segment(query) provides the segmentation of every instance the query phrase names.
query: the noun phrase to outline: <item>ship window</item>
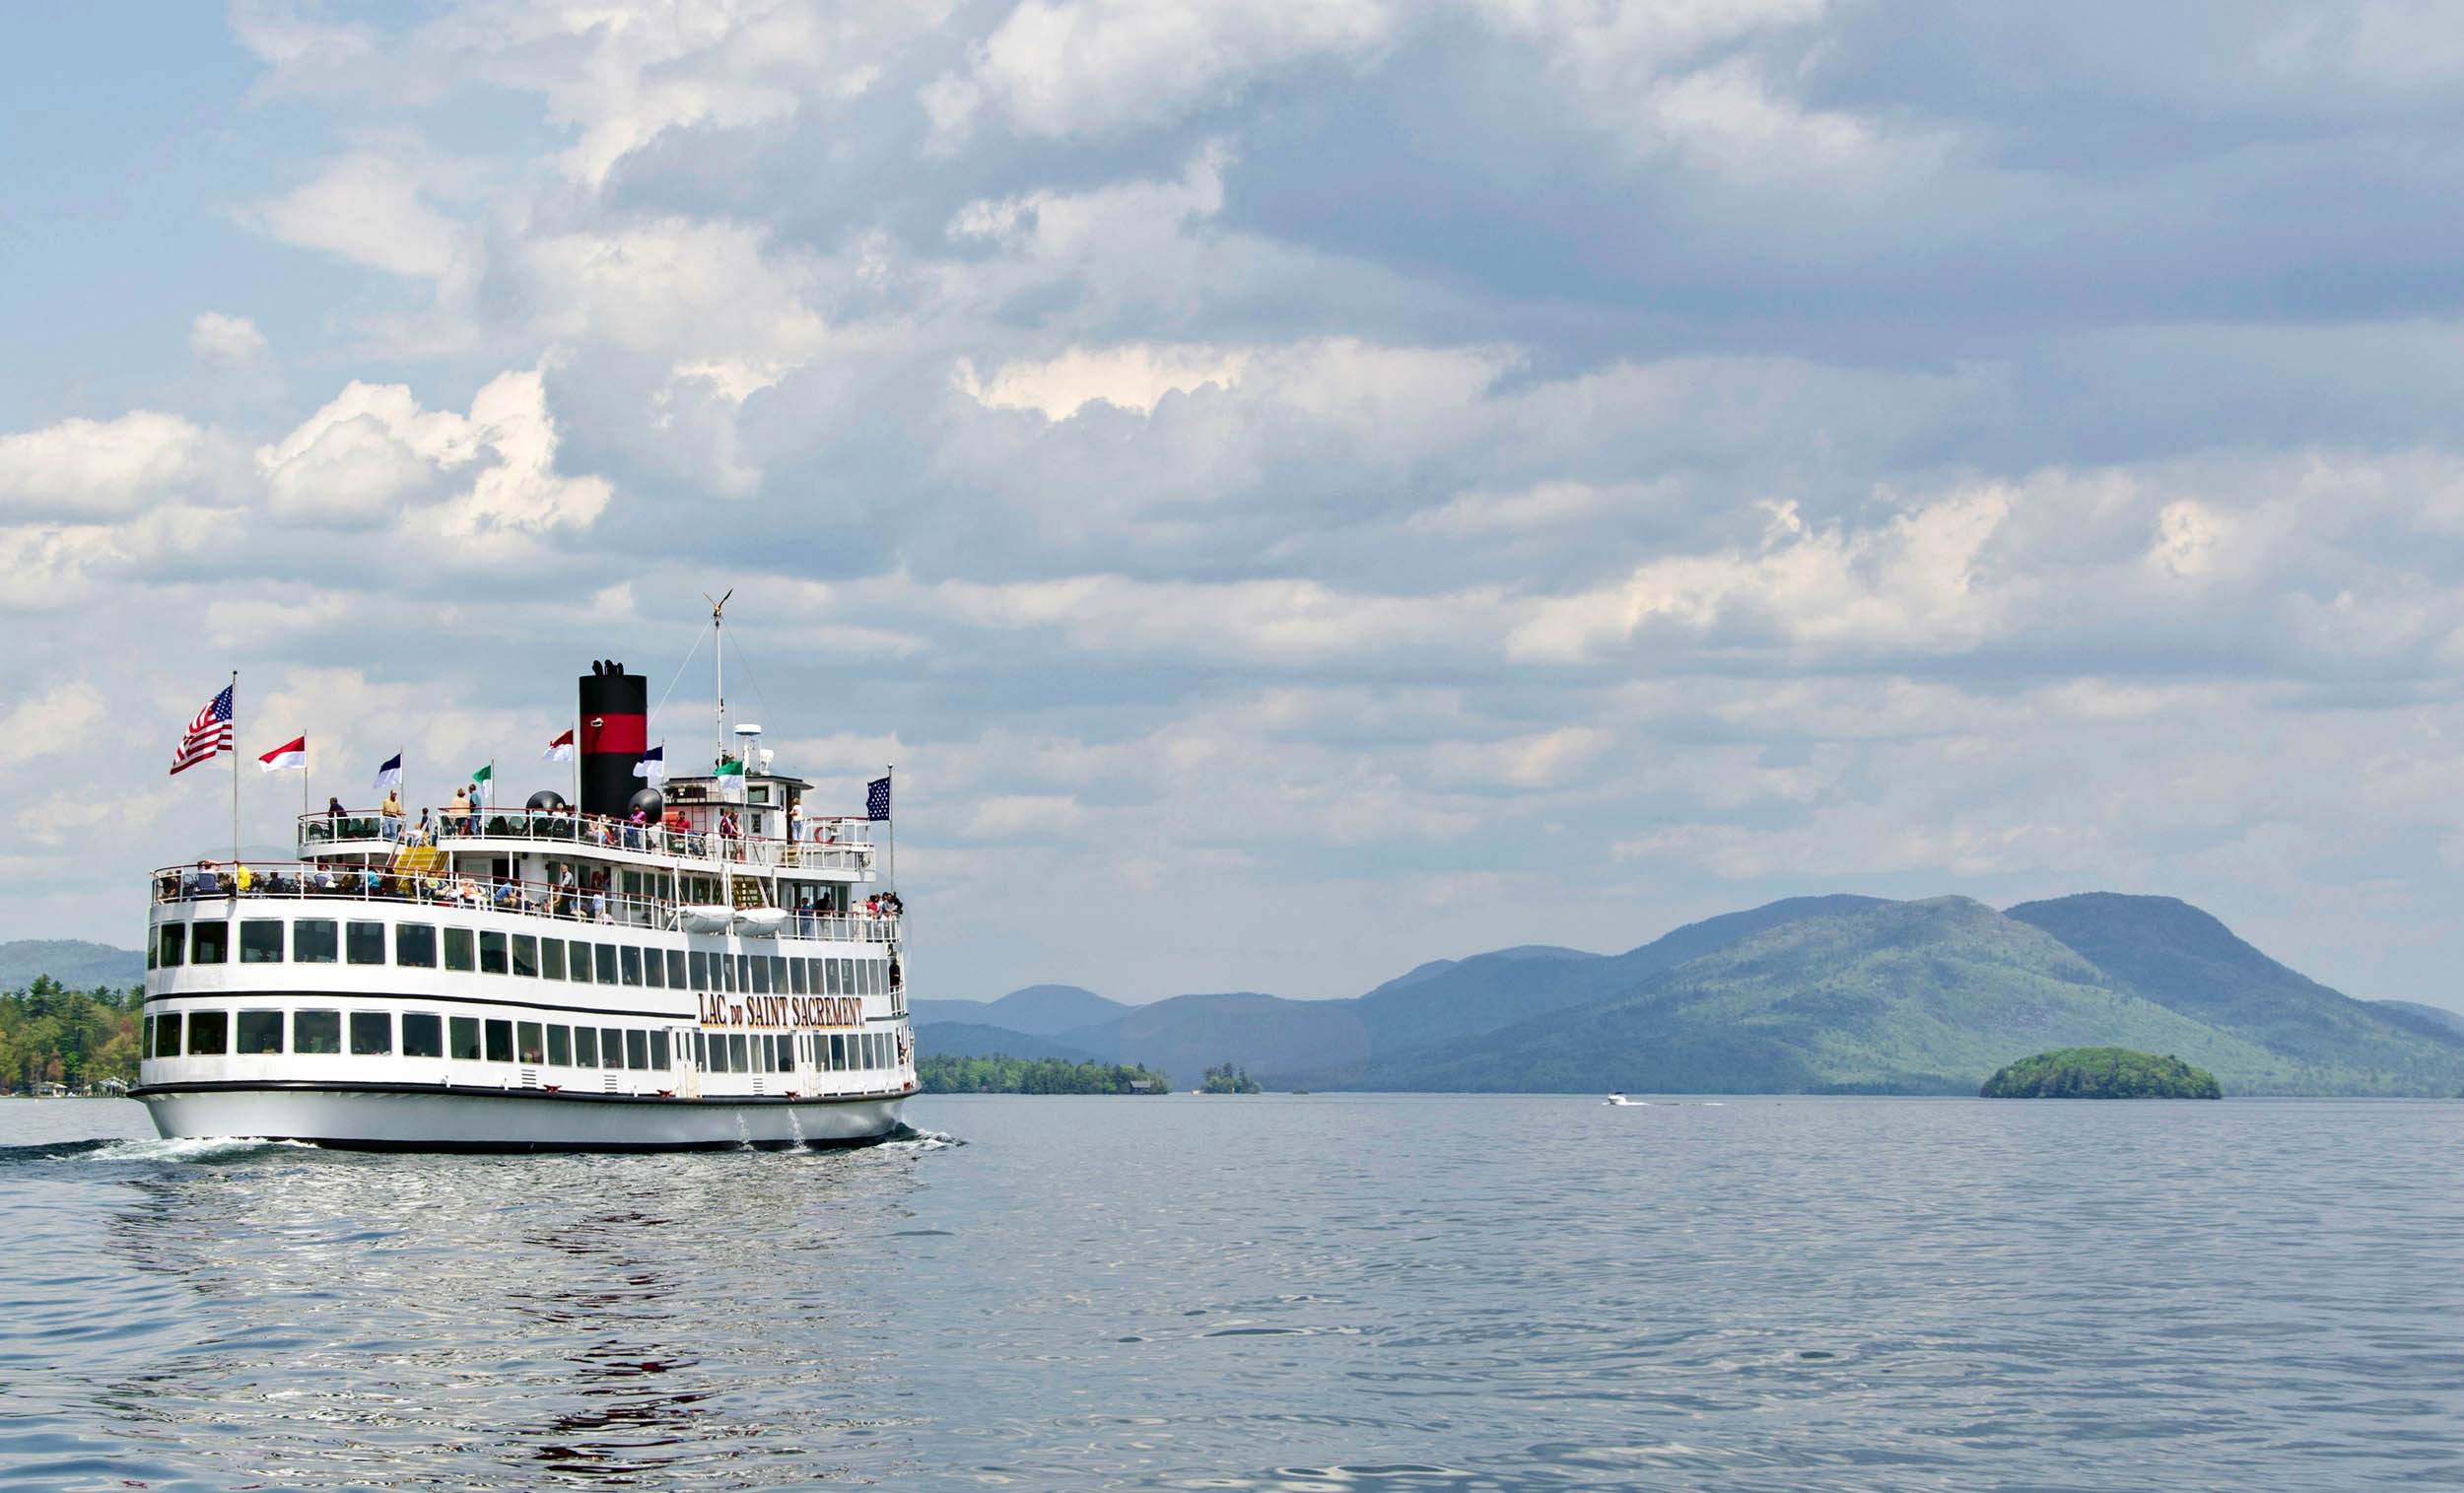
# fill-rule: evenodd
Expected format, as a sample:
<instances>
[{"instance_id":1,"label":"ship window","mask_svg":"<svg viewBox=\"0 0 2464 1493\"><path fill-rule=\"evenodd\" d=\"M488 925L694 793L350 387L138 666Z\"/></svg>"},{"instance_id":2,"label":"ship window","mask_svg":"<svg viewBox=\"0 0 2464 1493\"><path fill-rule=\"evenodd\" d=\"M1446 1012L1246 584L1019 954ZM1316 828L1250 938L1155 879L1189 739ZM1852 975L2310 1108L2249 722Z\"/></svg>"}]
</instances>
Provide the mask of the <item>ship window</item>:
<instances>
[{"instance_id":1,"label":"ship window","mask_svg":"<svg viewBox=\"0 0 2464 1493\"><path fill-rule=\"evenodd\" d=\"M186 1051L191 1055L223 1055L228 1050L228 1013L221 1011L193 1011L188 1014Z\"/></svg>"},{"instance_id":2,"label":"ship window","mask_svg":"<svg viewBox=\"0 0 2464 1493\"><path fill-rule=\"evenodd\" d=\"M513 1062L514 1055L513 1022L505 1019L488 1019L485 1024L486 1049L485 1060L493 1062Z\"/></svg>"},{"instance_id":3,"label":"ship window","mask_svg":"<svg viewBox=\"0 0 2464 1493\"><path fill-rule=\"evenodd\" d=\"M706 1034L697 1030L693 1035L693 1061L697 1067L707 1069L709 1065L708 1042Z\"/></svg>"},{"instance_id":4,"label":"ship window","mask_svg":"<svg viewBox=\"0 0 2464 1493\"><path fill-rule=\"evenodd\" d=\"M350 1051L355 1055L385 1055L391 1053L393 1046L392 1013L381 1011L353 1011L350 1016ZM382 926L378 924L355 924L354 926Z\"/></svg>"},{"instance_id":5,"label":"ship window","mask_svg":"<svg viewBox=\"0 0 2464 1493\"><path fill-rule=\"evenodd\" d=\"M473 934L471 929L447 926L443 930L444 968L448 971L471 972L475 967Z\"/></svg>"},{"instance_id":6,"label":"ship window","mask_svg":"<svg viewBox=\"0 0 2464 1493\"><path fill-rule=\"evenodd\" d=\"M740 991L748 991L752 988L749 971L749 955L739 954L734 957L736 976L736 988Z\"/></svg>"},{"instance_id":7,"label":"ship window","mask_svg":"<svg viewBox=\"0 0 2464 1493\"><path fill-rule=\"evenodd\" d=\"M768 956L771 987L775 993L788 993L788 983L787 969L787 961L782 956Z\"/></svg>"},{"instance_id":8,"label":"ship window","mask_svg":"<svg viewBox=\"0 0 2464 1493\"><path fill-rule=\"evenodd\" d=\"M284 1017L280 1011L243 1011L239 1013L237 1026L238 1052L243 1054L281 1053L284 1050Z\"/></svg>"},{"instance_id":9,"label":"ship window","mask_svg":"<svg viewBox=\"0 0 2464 1493\"><path fill-rule=\"evenodd\" d=\"M541 973L544 978L552 980L564 980L566 976L566 951L564 939L551 937L540 940Z\"/></svg>"},{"instance_id":10,"label":"ship window","mask_svg":"<svg viewBox=\"0 0 2464 1493\"><path fill-rule=\"evenodd\" d=\"M649 1034L650 1066L651 1070L666 1070L669 1066L669 1036L665 1030L653 1030Z\"/></svg>"},{"instance_id":11,"label":"ship window","mask_svg":"<svg viewBox=\"0 0 2464 1493\"><path fill-rule=\"evenodd\" d=\"M240 929L240 964L253 964L282 962L284 955L284 935L282 922L278 919L248 919L242 921Z\"/></svg>"},{"instance_id":12,"label":"ship window","mask_svg":"<svg viewBox=\"0 0 2464 1493\"><path fill-rule=\"evenodd\" d=\"M445 1051L442 1017L434 1013L407 1012L402 1015L402 1051L405 1057L443 1057Z\"/></svg>"},{"instance_id":13,"label":"ship window","mask_svg":"<svg viewBox=\"0 0 2464 1493\"><path fill-rule=\"evenodd\" d=\"M759 994L767 994L771 991L770 972L768 960L764 958L756 958L751 961L752 992Z\"/></svg>"},{"instance_id":14,"label":"ship window","mask_svg":"<svg viewBox=\"0 0 2464 1493\"><path fill-rule=\"evenodd\" d=\"M173 1012L158 1017L156 1023L154 1056L165 1057L177 1055L181 1042L183 1019L181 1013Z\"/></svg>"},{"instance_id":15,"label":"ship window","mask_svg":"<svg viewBox=\"0 0 2464 1493\"><path fill-rule=\"evenodd\" d=\"M737 1072L749 1071L745 1035L740 1033L732 1033L727 1036L726 1041L731 1070Z\"/></svg>"},{"instance_id":16,"label":"ship window","mask_svg":"<svg viewBox=\"0 0 2464 1493\"><path fill-rule=\"evenodd\" d=\"M448 1053L455 1061L478 1061L481 1053L480 1023L477 1018L453 1017L448 1020L449 1037Z\"/></svg>"},{"instance_id":17,"label":"ship window","mask_svg":"<svg viewBox=\"0 0 2464 1493\"><path fill-rule=\"evenodd\" d=\"M612 985L618 984L618 959L616 946L598 943L595 947L594 965L598 984Z\"/></svg>"},{"instance_id":18,"label":"ship window","mask_svg":"<svg viewBox=\"0 0 2464 1493\"><path fill-rule=\"evenodd\" d=\"M787 962L792 993L799 994L807 993L807 974L804 961L799 958Z\"/></svg>"},{"instance_id":19,"label":"ship window","mask_svg":"<svg viewBox=\"0 0 2464 1493\"><path fill-rule=\"evenodd\" d=\"M644 983L642 949L627 945L619 950L622 973L622 984L640 987Z\"/></svg>"},{"instance_id":20,"label":"ship window","mask_svg":"<svg viewBox=\"0 0 2464 1493\"><path fill-rule=\"evenodd\" d=\"M809 992L816 995L825 993L824 960L809 957L801 961L807 966L807 980Z\"/></svg>"},{"instance_id":21,"label":"ship window","mask_svg":"<svg viewBox=\"0 0 2464 1493\"><path fill-rule=\"evenodd\" d=\"M646 984L652 987L664 987L666 984L665 975L665 963L662 951L652 948L644 951Z\"/></svg>"},{"instance_id":22,"label":"ship window","mask_svg":"<svg viewBox=\"0 0 2464 1493\"><path fill-rule=\"evenodd\" d=\"M536 1066L544 1061L545 1048L543 1028L539 1022L521 1022L516 1024L515 1043L519 1062Z\"/></svg>"},{"instance_id":23,"label":"ship window","mask_svg":"<svg viewBox=\"0 0 2464 1493\"><path fill-rule=\"evenodd\" d=\"M190 963L198 965L226 963L228 955L228 922L220 920L195 922L192 926Z\"/></svg>"},{"instance_id":24,"label":"ship window","mask_svg":"<svg viewBox=\"0 0 2464 1493\"><path fill-rule=\"evenodd\" d=\"M345 924L345 954L347 962L353 965L382 965L385 957L384 926L382 922L354 920Z\"/></svg>"},{"instance_id":25,"label":"ship window","mask_svg":"<svg viewBox=\"0 0 2464 1493\"><path fill-rule=\"evenodd\" d=\"M575 1066L589 1068L598 1066L597 1038L597 1029L584 1026L574 1028Z\"/></svg>"},{"instance_id":26,"label":"ship window","mask_svg":"<svg viewBox=\"0 0 2464 1493\"><path fill-rule=\"evenodd\" d=\"M549 1024L545 1031L547 1063L553 1066L572 1066L572 1030L569 1026L560 1024Z\"/></svg>"},{"instance_id":27,"label":"ship window","mask_svg":"<svg viewBox=\"0 0 2464 1493\"><path fill-rule=\"evenodd\" d=\"M600 1032L600 1048L603 1067L612 1069L625 1067L623 1035L620 1029L602 1028Z\"/></svg>"},{"instance_id":28,"label":"ship window","mask_svg":"<svg viewBox=\"0 0 2464 1493\"><path fill-rule=\"evenodd\" d=\"M685 955L683 951L671 949L665 952L664 960L666 967L668 988L684 988L686 984L686 974Z\"/></svg>"},{"instance_id":29,"label":"ship window","mask_svg":"<svg viewBox=\"0 0 2464 1493\"><path fill-rule=\"evenodd\" d=\"M433 925L407 922L395 924L395 961L398 966L428 968L436 967L436 930Z\"/></svg>"},{"instance_id":30,"label":"ship window","mask_svg":"<svg viewBox=\"0 0 2464 1493\"><path fill-rule=\"evenodd\" d=\"M736 976L735 961L723 952L712 955L719 971L717 985L727 992L736 992L739 987Z\"/></svg>"},{"instance_id":31,"label":"ship window","mask_svg":"<svg viewBox=\"0 0 2464 1493\"><path fill-rule=\"evenodd\" d=\"M687 957L687 967L689 974L689 987L694 990L705 990L709 987L708 981L708 968L705 954L699 950L693 950Z\"/></svg>"},{"instance_id":32,"label":"ship window","mask_svg":"<svg viewBox=\"0 0 2464 1493\"><path fill-rule=\"evenodd\" d=\"M341 1051L341 1025L339 1012L330 1010L301 1010L293 1014L293 1050L295 1053L338 1054Z\"/></svg>"},{"instance_id":33,"label":"ship window","mask_svg":"<svg viewBox=\"0 0 2464 1493\"><path fill-rule=\"evenodd\" d=\"M569 942L569 980L587 984L591 978L591 956L589 944L579 940Z\"/></svg>"},{"instance_id":34,"label":"ship window","mask_svg":"<svg viewBox=\"0 0 2464 1493\"><path fill-rule=\"evenodd\" d=\"M846 1039L842 1036L834 1034L830 1039L831 1052L831 1066L833 1070L844 1071L848 1066L846 1048Z\"/></svg>"},{"instance_id":35,"label":"ship window","mask_svg":"<svg viewBox=\"0 0 2464 1493\"><path fill-rule=\"evenodd\" d=\"M507 935L501 931L481 931L478 936L479 966L481 972L500 975L508 974Z\"/></svg>"},{"instance_id":36,"label":"ship window","mask_svg":"<svg viewBox=\"0 0 2464 1493\"><path fill-rule=\"evenodd\" d=\"M539 940L535 935L515 934L511 939L512 972L517 977L534 978L539 977Z\"/></svg>"},{"instance_id":37,"label":"ship window","mask_svg":"<svg viewBox=\"0 0 2464 1493\"><path fill-rule=\"evenodd\" d=\"M161 925L158 929L158 954L160 968L174 968L182 965L186 935L186 924L173 922Z\"/></svg>"},{"instance_id":38,"label":"ship window","mask_svg":"<svg viewBox=\"0 0 2464 1493\"><path fill-rule=\"evenodd\" d=\"M831 995L842 994L839 960L833 959L822 960L822 969L825 979L825 993Z\"/></svg>"},{"instance_id":39,"label":"ship window","mask_svg":"<svg viewBox=\"0 0 2464 1493\"><path fill-rule=\"evenodd\" d=\"M759 785L748 788L747 803L769 803L769 787L765 785Z\"/></svg>"},{"instance_id":40,"label":"ship window","mask_svg":"<svg viewBox=\"0 0 2464 1493\"><path fill-rule=\"evenodd\" d=\"M646 1070L650 1067L648 1052L648 1033L639 1029L628 1029L625 1034L626 1067L638 1070Z\"/></svg>"},{"instance_id":41,"label":"ship window","mask_svg":"<svg viewBox=\"0 0 2464 1493\"><path fill-rule=\"evenodd\" d=\"M753 1072L765 1074L775 1071L776 1065L773 1054L771 1039L767 1034L751 1034L750 1049Z\"/></svg>"},{"instance_id":42,"label":"ship window","mask_svg":"<svg viewBox=\"0 0 2464 1493\"><path fill-rule=\"evenodd\" d=\"M715 1035L696 1031L697 1056L702 1067L707 1071L717 1073L726 1072L726 1043L724 1035Z\"/></svg>"},{"instance_id":43,"label":"ship window","mask_svg":"<svg viewBox=\"0 0 2464 1493\"><path fill-rule=\"evenodd\" d=\"M334 919L295 919L293 926L293 962L333 964L338 960L337 927Z\"/></svg>"}]
</instances>

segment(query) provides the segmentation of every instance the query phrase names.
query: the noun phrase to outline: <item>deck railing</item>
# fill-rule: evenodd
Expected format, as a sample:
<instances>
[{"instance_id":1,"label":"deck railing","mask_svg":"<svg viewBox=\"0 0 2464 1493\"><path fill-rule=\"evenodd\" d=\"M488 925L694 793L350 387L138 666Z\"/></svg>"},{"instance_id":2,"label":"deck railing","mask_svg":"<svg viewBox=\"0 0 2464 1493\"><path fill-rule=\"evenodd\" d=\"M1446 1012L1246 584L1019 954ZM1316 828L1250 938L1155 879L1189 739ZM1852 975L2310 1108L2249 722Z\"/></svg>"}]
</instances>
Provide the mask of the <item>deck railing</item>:
<instances>
[{"instance_id":1,"label":"deck railing","mask_svg":"<svg viewBox=\"0 0 2464 1493\"><path fill-rule=\"evenodd\" d=\"M153 874L153 902L158 905L187 902L338 900L422 905L476 912L488 911L672 931L680 930L684 905L670 898L450 873L429 875L387 870L306 866L296 863L214 862L208 865L162 868ZM896 914L821 913L788 908L776 935L836 941L890 943L897 940Z\"/></svg>"},{"instance_id":2,"label":"deck railing","mask_svg":"<svg viewBox=\"0 0 2464 1493\"><path fill-rule=\"evenodd\" d=\"M573 811L482 808L431 818L424 830L415 819L358 811L300 815L297 843L305 853L349 843L450 846L465 843L527 842L634 851L665 858L763 868L862 871L872 864L871 822L853 816L812 821L803 839L792 841L636 825Z\"/></svg>"}]
</instances>

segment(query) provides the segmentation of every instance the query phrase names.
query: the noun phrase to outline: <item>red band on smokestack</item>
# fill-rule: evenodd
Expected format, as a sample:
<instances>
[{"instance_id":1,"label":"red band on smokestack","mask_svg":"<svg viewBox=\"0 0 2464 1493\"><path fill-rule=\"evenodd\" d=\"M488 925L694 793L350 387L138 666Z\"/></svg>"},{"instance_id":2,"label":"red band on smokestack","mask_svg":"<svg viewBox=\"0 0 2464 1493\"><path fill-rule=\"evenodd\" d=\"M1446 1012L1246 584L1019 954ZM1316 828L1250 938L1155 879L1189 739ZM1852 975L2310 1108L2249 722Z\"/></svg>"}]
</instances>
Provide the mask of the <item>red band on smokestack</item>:
<instances>
[{"instance_id":1,"label":"red band on smokestack","mask_svg":"<svg viewBox=\"0 0 2464 1493\"><path fill-rule=\"evenodd\" d=\"M638 759L647 746L646 716L639 714L607 714L584 716L581 722L580 743L582 752L586 755L609 754L628 754Z\"/></svg>"}]
</instances>

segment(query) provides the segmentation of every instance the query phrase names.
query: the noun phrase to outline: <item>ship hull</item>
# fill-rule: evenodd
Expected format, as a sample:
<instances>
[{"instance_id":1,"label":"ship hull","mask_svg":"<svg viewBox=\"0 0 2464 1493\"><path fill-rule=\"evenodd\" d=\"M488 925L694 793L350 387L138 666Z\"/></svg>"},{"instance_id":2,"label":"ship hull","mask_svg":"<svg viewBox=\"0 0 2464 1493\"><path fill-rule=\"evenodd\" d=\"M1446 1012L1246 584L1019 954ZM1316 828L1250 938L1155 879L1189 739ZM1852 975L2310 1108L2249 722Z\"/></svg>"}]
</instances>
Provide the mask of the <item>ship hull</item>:
<instances>
[{"instance_id":1,"label":"ship hull","mask_svg":"<svg viewBox=\"0 0 2464 1493\"><path fill-rule=\"evenodd\" d=\"M513 1091L499 1093L410 1088L220 1085L139 1092L164 1138L250 1138L303 1141L335 1148L397 1151L652 1151L864 1144L892 1136L901 1128L902 1096L794 1100L683 1100Z\"/></svg>"}]
</instances>

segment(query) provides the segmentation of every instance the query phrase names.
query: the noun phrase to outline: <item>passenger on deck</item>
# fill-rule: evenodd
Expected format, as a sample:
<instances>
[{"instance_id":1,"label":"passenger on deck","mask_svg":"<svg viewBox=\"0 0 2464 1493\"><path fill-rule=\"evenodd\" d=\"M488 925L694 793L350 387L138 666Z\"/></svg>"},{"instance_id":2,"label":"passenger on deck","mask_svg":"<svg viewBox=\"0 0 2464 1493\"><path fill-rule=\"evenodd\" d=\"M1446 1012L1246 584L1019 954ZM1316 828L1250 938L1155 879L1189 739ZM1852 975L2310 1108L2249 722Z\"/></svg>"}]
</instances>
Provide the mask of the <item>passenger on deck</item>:
<instances>
[{"instance_id":1,"label":"passenger on deck","mask_svg":"<svg viewBox=\"0 0 2464 1493\"><path fill-rule=\"evenodd\" d=\"M590 905L593 920L604 923L611 920L608 914L608 874L603 868L592 873Z\"/></svg>"},{"instance_id":2,"label":"passenger on deck","mask_svg":"<svg viewBox=\"0 0 2464 1493\"><path fill-rule=\"evenodd\" d=\"M435 834L434 827L431 821L431 811L424 806L420 814L418 824L414 832L412 844L422 846L433 845Z\"/></svg>"},{"instance_id":3,"label":"passenger on deck","mask_svg":"<svg viewBox=\"0 0 2464 1493\"><path fill-rule=\"evenodd\" d=\"M193 884L195 893L199 896L212 896L218 894L219 888L216 874L210 861L202 858L198 863Z\"/></svg>"},{"instance_id":4,"label":"passenger on deck","mask_svg":"<svg viewBox=\"0 0 2464 1493\"><path fill-rule=\"evenodd\" d=\"M402 808L397 789L389 787L379 810L381 833L386 840L395 840L399 838L402 825Z\"/></svg>"},{"instance_id":5,"label":"passenger on deck","mask_svg":"<svg viewBox=\"0 0 2464 1493\"><path fill-rule=\"evenodd\" d=\"M325 814L330 826L337 826L346 813L344 806L338 796L329 796L329 801Z\"/></svg>"}]
</instances>

